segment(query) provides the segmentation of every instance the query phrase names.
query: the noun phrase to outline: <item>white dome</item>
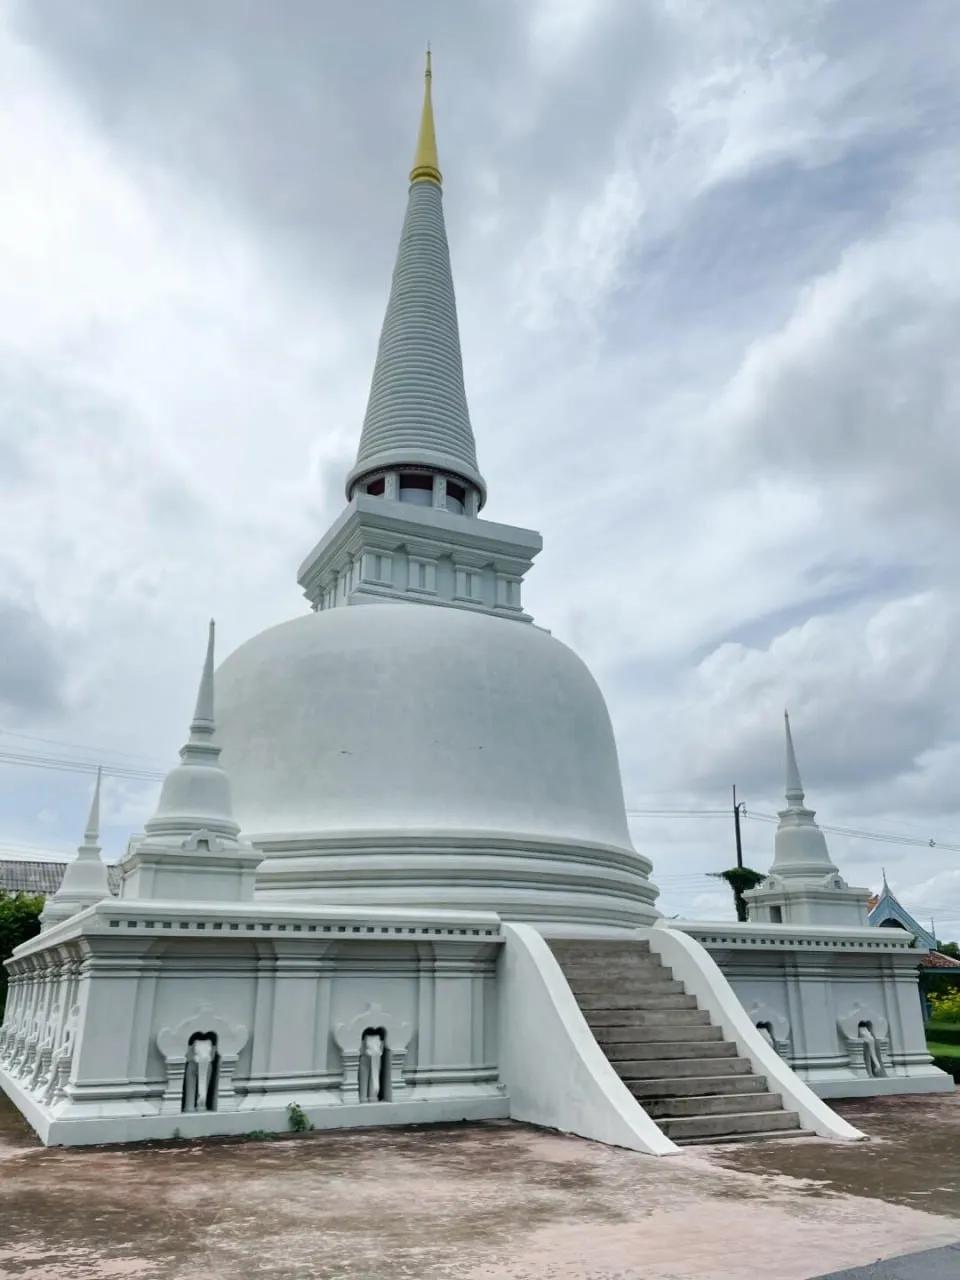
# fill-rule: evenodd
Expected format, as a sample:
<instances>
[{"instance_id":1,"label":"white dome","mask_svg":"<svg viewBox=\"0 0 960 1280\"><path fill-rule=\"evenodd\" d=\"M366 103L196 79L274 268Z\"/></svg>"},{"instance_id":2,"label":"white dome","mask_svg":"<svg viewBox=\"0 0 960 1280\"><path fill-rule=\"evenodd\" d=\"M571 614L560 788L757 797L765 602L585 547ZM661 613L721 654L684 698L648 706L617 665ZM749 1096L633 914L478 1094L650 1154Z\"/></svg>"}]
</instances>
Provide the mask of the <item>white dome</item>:
<instances>
[{"instance_id":1,"label":"white dome","mask_svg":"<svg viewBox=\"0 0 960 1280\"><path fill-rule=\"evenodd\" d=\"M217 675L217 722L223 764L232 780L235 817L266 855L257 890L327 902L492 908L506 916L636 925L655 918L649 862L630 845L614 740L603 697L585 665L565 646L532 625L450 608L391 603L339 608L299 618L257 635L226 660Z\"/></svg>"}]
</instances>

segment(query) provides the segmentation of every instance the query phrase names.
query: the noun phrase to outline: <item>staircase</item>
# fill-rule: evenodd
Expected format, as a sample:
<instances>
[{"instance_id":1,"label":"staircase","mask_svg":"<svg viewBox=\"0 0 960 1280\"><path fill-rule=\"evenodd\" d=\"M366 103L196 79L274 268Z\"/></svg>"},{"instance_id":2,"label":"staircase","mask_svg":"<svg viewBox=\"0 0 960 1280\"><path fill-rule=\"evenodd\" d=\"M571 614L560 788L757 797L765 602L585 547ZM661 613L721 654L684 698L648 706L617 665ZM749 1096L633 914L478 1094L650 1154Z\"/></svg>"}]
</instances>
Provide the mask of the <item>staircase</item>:
<instances>
[{"instance_id":1,"label":"staircase","mask_svg":"<svg viewBox=\"0 0 960 1280\"><path fill-rule=\"evenodd\" d=\"M642 941L554 939L549 942L595 1038L623 1082L665 1134L679 1145L807 1135L796 1114L783 1108L781 1096L769 1091L766 1078L753 1073L750 1059L738 1056L736 1045L724 1040L721 1029L712 1025L709 1016Z\"/></svg>"}]
</instances>

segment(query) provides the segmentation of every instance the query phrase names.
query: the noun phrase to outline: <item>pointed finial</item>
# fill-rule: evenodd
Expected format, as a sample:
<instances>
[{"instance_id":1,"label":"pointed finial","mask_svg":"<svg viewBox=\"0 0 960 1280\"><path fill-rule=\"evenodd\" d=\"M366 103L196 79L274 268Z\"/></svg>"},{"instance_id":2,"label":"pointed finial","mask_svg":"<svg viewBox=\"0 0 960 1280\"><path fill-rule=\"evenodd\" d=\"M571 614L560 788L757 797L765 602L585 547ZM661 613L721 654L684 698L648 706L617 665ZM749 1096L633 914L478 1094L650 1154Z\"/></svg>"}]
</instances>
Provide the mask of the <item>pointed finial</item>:
<instances>
[{"instance_id":1,"label":"pointed finial","mask_svg":"<svg viewBox=\"0 0 960 1280\"><path fill-rule=\"evenodd\" d=\"M883 889L888 892L889 888L886 875L885 867L882 868L882 873Z\"/></svg>"},{"instance_id":2,"label":"pointed finial","mask_svg":"<svg viewBox=\"0 0 960 1280\"><path fill-rule=\"evenodd\" d=\"M102 770L98 765L95 785L90 810L84 835L84 843L95 847L99 839L100 798Z\"/></svg>"},{"instance_id":3,"label":"pointed finial","mask_svg":"<svg viewBox=\"0 0 960 1280\"><path fill-rule=\"evenodd\" d=\"M798 768L791 731L788 711L784 710L786 746L786 796L788 807L797 808L803 807L804 801L804 791Z\"/></svg>"},{"instance_id":4,"label":"pointed finial","mask_svg":"<svg viewBox=\"0 0 960 1280\"><path fill-rule=\"evenodd\" d=\"M200 831L236 839L240 827L232 817L229 779L219 761L221 749L216 741L214 715L214 660L215 624L211 619L205 660L189 739L179 752L180 763L167 774L163 784L156 812L144 826L148 837L183 839Z\"/></svg>"},{"instance_id":5,"label":"pointed finial","mask_svg":"<svg viewBox=\"0 0 960 1280\"><path fill-rule=\"evenodd\" d=\"M82 844L78 846L76 858L67 864L60 884L55 892L47 899L40 916L42 930L46 930L90 906L111 896L107 868L100 856L99 837L99 818L102 769L98 766L92 801Z\"/></svg>"},{"instance_id":6,"label":"pointed finial","mask_svg":"<svg viewBox=\"0 0 960 1280\"><path fill-rule=\"evenodd\" d=\"M439 167L431 94L432 74L431 50L428 43L426 54L424 85L424 97L419 134L410 179L411 183L422 180L427 180L442 185L442 177Z\"/></svg>"},{"instance_id":7,"label":"pointed finial","mask_svg":"<svg viewBox=\"0 0 960 1280\"><path fill-rule=\"evenodd\" d=\"M214 730L214 657L215 623L212 618L209 624L208 642L193 720L191 724L191 736L196 735L210 736Z\"/></svg>"}]
</instances>

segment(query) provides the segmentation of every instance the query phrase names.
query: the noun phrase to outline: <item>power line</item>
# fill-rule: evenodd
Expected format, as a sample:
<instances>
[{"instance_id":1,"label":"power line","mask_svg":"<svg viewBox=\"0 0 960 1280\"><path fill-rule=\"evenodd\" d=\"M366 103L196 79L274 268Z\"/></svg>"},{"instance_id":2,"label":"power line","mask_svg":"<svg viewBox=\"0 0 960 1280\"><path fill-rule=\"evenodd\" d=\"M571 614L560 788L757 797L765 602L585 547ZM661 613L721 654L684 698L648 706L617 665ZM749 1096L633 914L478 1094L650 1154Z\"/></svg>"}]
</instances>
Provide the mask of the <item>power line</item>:
<instances>
[{"instance_id":1,"label":"power line","mask_svg":"<svg viewBox=\"0 0 960 1280\"><path fill-rule=\"evenodd\" d=\"M682 808L645 809L629 808L625 812L630 816L728 816L728 809L704 809Z\"/></svg>"},{"instance_id":2,"label":"power line","mask_svg":"<svg viewBox=\"0 0 960 1280\"><path fill-rule=\"evenodd\" d=\"M75 853L75 847L38 846L12 839L0 838L0 853L10 852L20 854L43 854L49 857L53 855L60 856L60 855L71 856Z\"/></svg>"},{"instance_id":3,"label":"power line","mask_svg":"<svg viewBox=\"0 0 960 1280\"><path fill-rule=\"evenodd\" d=\"M960 843L951 842L911 835L879 832L819 822L820 829L825 832L850 838L913 847L933 848L949 852L960 853ZM729 816L729 809L697 809L693 808L657 809L627 808L627 815L634 817L670 817ZM744 808L743 816L751 820L775 825L779 823L779 816Z\"/></svg>"},{"instance_id":4,"label":"power line","mask_svg":"<svg viewBox=\"0 0 960 1280\"><path fill-rule=\"evenodd\" d=\"M98 762L0 748L0 764L82 774L96 774ZM853 839L910 847L924 847L960 854L960 844L915 836L876 832L863 829L820 823L820 829L825 832ZM652 809L626 808L629 817L729 817L729 809L677 807ZM116 764L103 765L103 774L126 780L146 782L163 781L166 771ZM96 748L0 730L3 735L92 751ZM778 816L744 808L743 816L751 821L778 824ZM105 751L100 754L114 754L132 758L135 753Z\"/></svg>"},{"instance_id":5,"label":"power line","mask_svg":"<svg viewBox=\"0 0 960 1280\"><path fill-rule=\"evenodd\" d=\"M155 758L142 753L130 752L118 749L98 747L91 744L70 742L64 740L54 739L27 734L0 728L0 735L20 739L26 741L37 742L55 746L73 748L92 753L97 756L111 755L134 759L148 760L156 762Z\"/></svg>"},{"instance_id":6,"label":"power line","mask_svg":"<svg viewBox=\"0 0 960 1280\"><path fill-rule=\"evenodd\" d=\"M98 767L96 762L56 757L23 752L17 752L0 749L0 763L24 767L30 767L45 770L86 774L95 774ZM107 765L102 768L105 775L136 781L162 781L166 774L160 770L137 769L119 765Z\"/></svg>"},{"instance_id":7,"label":"power line","mask_svg":"<svg viewBox=\"0 0 960 1280\"><path fill-rule=\"evenodd\" d=\"M850 838L905 846L934 848L950 852L960 853L960 844L913 836L888 834L861 829L823 823L819 823L820 829L825 832ZM776 824L780 821L777 815L748 811L745 816L753 820Z\"/></svg>"}]
</instances>

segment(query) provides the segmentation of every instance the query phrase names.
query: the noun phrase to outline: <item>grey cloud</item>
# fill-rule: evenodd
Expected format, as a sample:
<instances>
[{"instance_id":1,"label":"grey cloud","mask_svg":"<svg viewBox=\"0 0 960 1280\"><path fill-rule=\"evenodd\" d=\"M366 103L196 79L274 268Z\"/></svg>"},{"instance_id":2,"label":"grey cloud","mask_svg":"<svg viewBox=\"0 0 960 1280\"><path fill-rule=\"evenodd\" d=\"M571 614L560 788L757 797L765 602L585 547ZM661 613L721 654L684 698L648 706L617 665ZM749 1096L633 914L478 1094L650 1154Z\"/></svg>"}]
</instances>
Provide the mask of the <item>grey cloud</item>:
<instances>
[{"instance_id":1,"label":"grey cloud","mask_svg":"<svg viewBox=\"0 0 960 1280\"><path fill-rule=\"evenodd\" d=\"M409 11L391 3L331 7L308 0L288 0L280 10L249 0L183 0L137 8L100 0L67 6L42 0L18 8L18 29L77 90L102 129L138 165L145 159L176 173L215 204L231 207L285 250L352 283L381 288L402 210L403 182L413 148L419 108L422 48L429 33L438 50L439 93L451 103L440 124L441 148L474 124L478 77L489 75L491 101L496 101L509 73L509 50L518 47L520 12L507 2L453 9L440 1L421 7L421 23L412 23Z\"/></svg>"},{"instance_id":2,"label":"grey cloud","mask_svg":"<svg viewBox=\"0 0 960 1280\"><path fill-rule=\"evenodd\" d=\"M811 618L783 633L761 649L729 643L712 652L680 686L669 710L681 720L680 749L687 759L686 779L694 785L716 785L733 775L767 791L778 789L782 767L780 718L785 704L792 712L805 779L814 786L851 793L909 773L925 750L960 738L960 646L957 605L945 593L927 593L871 606L864 605L832 615Z\"/></svg>"},{"instance_id":3,"label":"grey cloud","mask_svg":"<svg viewBox=\"0 0 960 1280\"><path fill-rule=\"evenodd\" d=\"M14 601L0 599L0 707L6 714L19 713L41 714L59 712L63 706L65 674L62 655L62 637L34 610Z\"/></svg>"},{"instance_id":4,"label":"grey cloud","mask_svg":"<svg viewBox=\"0 0 960 1280\"><path fill-rule=\"evenodd\" d=\"M727 634L712 638L695 657L698 662L725 644L739 644L752 648L759 648L813 616L822 616L842 611L849 613L852 607L872 598L880 601L915 584L916 576L909 566L899 565L872 566L866 563L841 565L833 566L822 564L811 566L803 575L813 588L787 606L757 617L746 618Z\"/></svg>"},{"instance_id":5,"label":"grey cloud","mask_svg":"<svg viewBox=\"0 0 960 1280\"><path fill-rule=\"evenodd\" d=\"M744 421L752 447L769 463L829 486L840 481L878 514L923 518L935 507L938 517L955 523L960 509L960 434L955 430L960 404L960 375L951 356L960 327L960 279L934 278L936 250L929 263L931 276L918 269L890 275L882 254L897 255L899 245L879 243L873 276L862 285L853 279L848 297L817 318L815 297L809 300L809 325L799 316L795 328L784 331L783 342L757 352L751 372L756 380Z\"/></svg>"},{"instance_id":6,"label":"grey cloud","mask_svg":"<svg viewBox=\"0 0 960 1280\"><path fill-rule=\"evenodd\" d=\"M356 288L377 288L393 244L418 111L420 52L427 34L434 41L441 158L449 156L457 196L447 205L454 241L460 243L476 211L493 212L513 239L538 234L538 224L553 197L596 191L614 166L670 149L682 105L673 101L674 86L692 64L771 58L783 40L784 24L768 22L752 0L734 7L729 24L662 5L604 4L579 27L574 50L556 58L539 35L538 7L493 0L465 7L424 0L413 9L389 3L329 6L309 0L287 0L280 13L253 0L170 0L162 5L129 7L112 0L84 0L66 7L57 0L22 0L15 10L17 29L79 95L102 130L138 167L145 160L175 173L211 202L248 218L270 244ZM799 49L831 36L827 28L793 41ZM716 146L723 143L724 120L719 118Z\"/></svg>"}]
</instances>

